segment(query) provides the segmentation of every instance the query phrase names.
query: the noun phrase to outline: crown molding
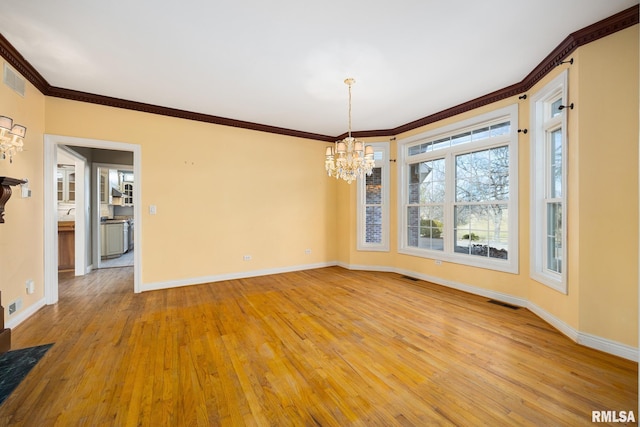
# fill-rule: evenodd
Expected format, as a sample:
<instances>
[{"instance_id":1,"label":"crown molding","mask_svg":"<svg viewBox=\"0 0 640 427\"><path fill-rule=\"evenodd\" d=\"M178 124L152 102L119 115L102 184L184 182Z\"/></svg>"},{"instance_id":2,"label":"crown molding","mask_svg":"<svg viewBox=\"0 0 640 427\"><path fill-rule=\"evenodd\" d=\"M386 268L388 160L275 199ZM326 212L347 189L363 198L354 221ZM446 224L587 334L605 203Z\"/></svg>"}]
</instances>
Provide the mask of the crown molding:
<instances>
[{"instance_id":1,"label":"crown molding","mask_svg":"<svg viewBox=\"0 0 640 427\"><path fill-rule=\"evenodd\" d=\"M1 33L0 36L0 55L17 71L26 79L36 87L41 93L45 94L50 86L44 78L9 42Z\"/></svg>"},{"instance_id":2,"label":"crown molding","mask_svg":"<svg viewBox=\"0 0 640 427\"><path fill-rule=\"evenodd\" d=\"M324 135L255 123L177 109L100 95L68 89L50 86L45 95L65 99L102 105L112 107L191 120L258 131L308 139L324 141L334 141L333 137Z\"/></svg>"},{"instance_id":3,"label":"crown molding","mask_svg":"<svg viewBox=\"0 0 640 427\"><path fill-rule=\"evenodd\" d=\"M394 136L510 97L524 93L560 64L564 59L579 47L627 28L639 23L640 5L636 5L573 33L564 40L536 67L520 82L433 114L391 129L374 130L353 132L353 136L358 138ZM0 34L0 55L42 93L48 96L161 115L282 135L329 142L346 138L346 133L336 137L272 126L188 111L154 105L51 86L37 70Z\"/></svg>"},{"instance_id":4,"label":"crown molding","mask_svg":"<svg viewBox=\"0 0 640 427\"><path fill-rule=\"evenodd\" d=\"M639 23L639 4L571 34L561 43L532 71L520 82L472 100L395 128L381 132L377 136L391 136L403 133L486 105L524 93L530 89L546 75L554 69L569 55L579 47L632 26ZM359 138L365 135L358 134Z\"/></svg>"}]
</instances>

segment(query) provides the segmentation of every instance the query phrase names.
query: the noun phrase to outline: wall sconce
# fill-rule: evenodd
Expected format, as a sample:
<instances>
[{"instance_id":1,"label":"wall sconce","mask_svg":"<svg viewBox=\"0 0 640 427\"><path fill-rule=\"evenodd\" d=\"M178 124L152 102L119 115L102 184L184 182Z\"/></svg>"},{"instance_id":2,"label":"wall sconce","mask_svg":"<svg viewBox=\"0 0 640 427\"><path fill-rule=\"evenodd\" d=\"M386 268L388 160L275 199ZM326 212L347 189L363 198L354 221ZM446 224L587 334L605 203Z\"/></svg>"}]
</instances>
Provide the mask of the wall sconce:
<instances>
[{"instance_id":1,"label":"wall sconce","mask_svg":"<svg viewBox=\"0 0 640 427\"><path fill-rule=\"evenodd\" d=\"M18 124L13 125L13 121L11 118L4 116L0 116L0 155L2 159L6 159L7 155L9 157L10 163L12 163L12 159L15 154L23 150L23 139L26 134L26 127Z\"/></svg>"}]
</instances>

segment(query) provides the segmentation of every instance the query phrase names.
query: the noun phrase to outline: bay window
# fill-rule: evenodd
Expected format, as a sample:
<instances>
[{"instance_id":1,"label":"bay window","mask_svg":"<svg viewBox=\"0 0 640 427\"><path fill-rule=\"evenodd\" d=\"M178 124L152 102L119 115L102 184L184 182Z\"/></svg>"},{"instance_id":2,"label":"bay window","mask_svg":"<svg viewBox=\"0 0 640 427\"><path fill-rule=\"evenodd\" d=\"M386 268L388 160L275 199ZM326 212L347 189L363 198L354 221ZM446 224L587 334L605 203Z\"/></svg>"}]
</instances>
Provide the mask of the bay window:
<instances>
[{"instance_id":1,"label":"bay window","mask_svg":"<svg viewBox=\"0 0 640 427\"><path fill-rule=\"evenodd\" d=\"M510 272L517 272L518 264L517 251L517 106L514 105L399 142L400 169L401 227L399 234L399 251L406 254Z\"/></svg>"}]
</instances>

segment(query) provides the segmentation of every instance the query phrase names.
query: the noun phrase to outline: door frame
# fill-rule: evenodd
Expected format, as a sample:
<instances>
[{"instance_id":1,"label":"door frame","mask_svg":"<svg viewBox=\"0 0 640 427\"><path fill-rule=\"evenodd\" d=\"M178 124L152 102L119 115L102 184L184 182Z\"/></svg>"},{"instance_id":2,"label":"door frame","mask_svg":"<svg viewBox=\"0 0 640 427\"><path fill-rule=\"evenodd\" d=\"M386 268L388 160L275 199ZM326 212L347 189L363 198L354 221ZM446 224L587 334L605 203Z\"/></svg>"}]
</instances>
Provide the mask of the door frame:
<instances>
[{"instance_id":1,"label":"door frame","mask_svg":"<svg viewBox=\"0 0 640 427\"><path fill-rule=\"evenodd\" d=\"M57 171L57 145L68 145L111 150L128 151L133 153L133 169L135 178L134 185L134 216L136 223L134 230L134 239L136 246L134 253L134 293L141 293L142 254L143 246L142 242L141 189L142 185L141 160L141 146L137 144L103 140L91 139L49 134L44 134L44 276L45 303L50 305L58 302L58 247L57 224L57 181L56 177Z\"/></svg>"},{"instance_id":2,"label":"door frame","mask_svg":"<svg viewBox=\"0 0 640 427\"><path fill-rule=\"evenodd\" d=\"M90 209L87 200L88 189L87 185L89 176L86 175L87 159L74 151L61 144L57 144L56 149L56 166L58 162L58 150L62 151L67 156L73 160L75 171L76 180L75 185L75 214L74 253L75 276L80 276L88 273L90 269L88 264L87 249L90 234Z\"/></svg>"}]
</instances>

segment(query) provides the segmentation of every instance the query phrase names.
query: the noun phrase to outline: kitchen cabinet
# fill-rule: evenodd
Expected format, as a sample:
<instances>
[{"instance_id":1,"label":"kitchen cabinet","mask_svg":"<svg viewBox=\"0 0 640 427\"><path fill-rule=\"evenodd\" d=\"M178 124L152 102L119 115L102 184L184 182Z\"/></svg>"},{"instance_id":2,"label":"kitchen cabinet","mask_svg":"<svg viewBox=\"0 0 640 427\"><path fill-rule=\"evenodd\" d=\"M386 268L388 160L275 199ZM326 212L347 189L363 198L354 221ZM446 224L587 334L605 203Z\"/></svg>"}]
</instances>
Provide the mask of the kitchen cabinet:
<instances>
[{"instance_id":1,"label":"kitchen cabinet","mask_svg":"<svg viewBox=\"0 0 640 427\"><path fill-rule=\"evenodd\" d=\"M111 204L111 193L109 183L109 176L108 169L100 169L100 204Z\"/></svg>"},{"instance_id":2,"label":"kitchen cabinet","mask_svg":"<svg viewBox=\"0 0 640 427\"><path fill-rule=\"evenodd\" d=\"M125 221L116 221L112 222L101 223L101 258L111 258L120 256L128 250L128 241L125 246L125 238L128 238L128 223Z\"/></svg>"},{"instance_id":3,"label":"kitchen cabinet","mask_svg":"<svg viewBox=\"0 0 640 427\"><path fill-rule=\"evenodd\" d=\"M75 166L60 166L57 171L57 200L60 202L75 202Z\"/></svg>"},{"instance_id":4,"label":"kitchen cabinet","mask_svg":"<svg viewBox=\"0 0 640 427\"><path fill-rule=\"evenodd\" d=\"M126 206L132 206L133 204L133 183L129 182L124 182L122 186L123 200L123 205Z\"/></svg>"},{"instance_id":5,"label":"kitchen cabinet","mask_svg":"<svg viewBox=\"0 0 640 427\"><path fill-rule=\"evenodd\" d=\"M75 221L59 221L58 226L58 270L70 270L74 269L75 263Z\"/></svg>"}]
</instances>

